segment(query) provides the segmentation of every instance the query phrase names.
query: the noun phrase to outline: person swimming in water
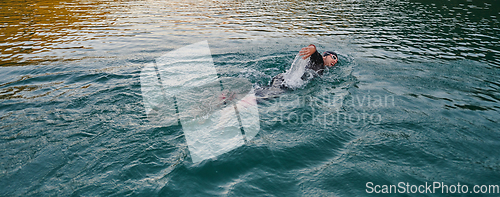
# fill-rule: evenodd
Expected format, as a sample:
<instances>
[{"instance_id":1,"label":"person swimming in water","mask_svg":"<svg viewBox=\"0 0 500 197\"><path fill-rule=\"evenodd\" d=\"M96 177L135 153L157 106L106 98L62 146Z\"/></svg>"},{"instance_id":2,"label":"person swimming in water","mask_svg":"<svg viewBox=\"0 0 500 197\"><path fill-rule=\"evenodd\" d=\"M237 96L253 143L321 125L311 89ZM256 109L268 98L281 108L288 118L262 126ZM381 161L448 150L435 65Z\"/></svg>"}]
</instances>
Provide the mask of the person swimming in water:
<instances>
[{"instance_id":1,"label":"person swimming in water","mask_svg":"<svg viewBox=\"0 0 500 197\"><path fill-rule=\"evenodd\" d=\"M299 52L299 56L302 56L302 59L306 60L309 58L306 68L315 71L318 75L322 75L324 70L328 67L333 67L338 61L338 56L335 52L329 51L325 51L322 56L317 50L315 45L311 44L309 46L302 48ZM275 96L282 93L287 88L285 81L285 73L281 73L272 78L270 85L267 87L262 88L255 91L256 96L260 97L264 97Z\"/></svg>"},{"instance_id":2,"label":"person swimming in water","mask_svg":"<svg viewBox=\"0 0 500 197\"><path fill-rule=\"evenodd\" d=\"M322 57L316 49L315 45L312 44L307 47L302 48L300 52L299 50L299 55L303 56L302 59L306 59L310 57L311 57L309 64L307 68L314 70L319 74L321 75L326 66L333 67L338 61L338 57L337 53L330 51L325 51Z\"/></svg>"}]
</instances>

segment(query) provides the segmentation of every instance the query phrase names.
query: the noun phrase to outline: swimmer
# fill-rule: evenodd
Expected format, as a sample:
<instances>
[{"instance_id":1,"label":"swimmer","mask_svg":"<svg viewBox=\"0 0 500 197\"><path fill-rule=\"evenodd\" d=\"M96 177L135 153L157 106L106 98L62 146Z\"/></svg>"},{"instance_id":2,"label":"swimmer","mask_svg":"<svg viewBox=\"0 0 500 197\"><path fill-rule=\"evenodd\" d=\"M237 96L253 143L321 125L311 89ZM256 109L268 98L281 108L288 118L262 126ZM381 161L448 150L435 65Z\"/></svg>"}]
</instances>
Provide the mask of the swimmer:
<instances>
[{"instance_id":1,"label":"swimmer","mask_svg":"<svg viewBox=\"0 0 500 197\"><path fill-rule=\"evenodd\" d=\"M329 51L324 52L322 56L319 52L318 52L315 45L312 44L303 48L299 51L299 55L305 60L309 58L306 68L315 71L318 75L322 75L324 70L328 67L333 67L338 61L338 56L335 52ZM284 83L284 73L280 73L272 79L269 87L261 88L255 92L257 96L262 97L270 97L275 96L281 94L286 87Z\"/></svg>"},{"instance_id":2,"label":"swimmer","mask_svg":"<svg viewBox=\"0 0 500 197\"><path fill-rule=\"evenodd\" d=\"M315 45L312 44L307 47L302 48L299 52L299 54L304 60L310 57L311 57L308 66L305 68L308 68L314 70L319 74L321 75L326 66L333 67L338 61L338 57L336 53L335 52L327 51L323 53L323 56L320 55L316 49Z\"/></svg>"}]
</instances>

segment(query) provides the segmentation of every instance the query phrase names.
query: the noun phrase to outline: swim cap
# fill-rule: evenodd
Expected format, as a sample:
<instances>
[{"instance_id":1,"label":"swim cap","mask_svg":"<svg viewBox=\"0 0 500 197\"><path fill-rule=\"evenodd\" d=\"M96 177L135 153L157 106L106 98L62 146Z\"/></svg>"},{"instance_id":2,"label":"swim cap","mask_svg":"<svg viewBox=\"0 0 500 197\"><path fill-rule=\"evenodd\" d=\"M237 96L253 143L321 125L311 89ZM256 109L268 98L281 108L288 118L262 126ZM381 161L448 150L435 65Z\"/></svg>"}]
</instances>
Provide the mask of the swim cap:
<instances>
[{"instance_id":1,"label":"swim cap","mask_svg":"<svg viewBox=\"0 0 500 197\"><path fill-rule=\"evenodd\" d=\"M338 60L338 56L337 53L330 51L326 51L323 53L323 57L328 55L332 54L336 57L337 57Z\"/></svg>"}]
</instances>

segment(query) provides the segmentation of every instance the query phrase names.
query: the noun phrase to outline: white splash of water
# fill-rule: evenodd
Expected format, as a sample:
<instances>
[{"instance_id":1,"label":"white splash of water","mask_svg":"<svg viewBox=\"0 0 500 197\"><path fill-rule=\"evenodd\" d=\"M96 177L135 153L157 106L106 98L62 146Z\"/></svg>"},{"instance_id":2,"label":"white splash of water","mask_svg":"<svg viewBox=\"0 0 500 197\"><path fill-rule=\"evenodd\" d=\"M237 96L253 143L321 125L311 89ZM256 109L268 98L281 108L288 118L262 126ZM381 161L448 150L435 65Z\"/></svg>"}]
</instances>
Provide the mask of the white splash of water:
<instances>
[{"instance_id":1,"label":"white splash of water","mask_svg":"<svg viewBox=\"0 0 500 197\"><path fill-rule=\"evenodd\" d=\"M294 89L302 87L306 84L307 80L305 82L302 78L302 77L306 71L306 67L309 61L310 61L310 57L306 59L304 59L298 54L297 54L294 60L290 69L285 72L284 77L284 81L285 85L289 88Z\"/></svg>"}]
</instances>

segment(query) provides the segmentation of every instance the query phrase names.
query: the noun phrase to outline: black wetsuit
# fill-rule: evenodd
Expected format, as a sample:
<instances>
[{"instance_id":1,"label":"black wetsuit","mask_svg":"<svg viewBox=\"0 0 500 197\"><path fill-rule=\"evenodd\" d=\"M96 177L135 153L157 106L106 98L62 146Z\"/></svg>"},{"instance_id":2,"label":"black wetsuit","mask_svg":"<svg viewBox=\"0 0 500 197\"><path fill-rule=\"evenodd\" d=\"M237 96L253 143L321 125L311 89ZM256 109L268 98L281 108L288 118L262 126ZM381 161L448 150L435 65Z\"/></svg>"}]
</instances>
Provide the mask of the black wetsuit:
<instances>
[{"instance_id":1,"label":"black wetsuit","mask_svg":"<svg viewBox=\"0 0 500 197\"><path fill-rule=\"evenodd\" d=\"M316 71L317 74L322 75L325 68L323 59L321 55L316 51L310 56L308 64L306 67L306 69L311 69L315 71ZM270 87L275 88L282 88L280 89L286 88L283 82L284 82L284 73L280 73L272 79Z\"/></svg>"}]
</instances>

